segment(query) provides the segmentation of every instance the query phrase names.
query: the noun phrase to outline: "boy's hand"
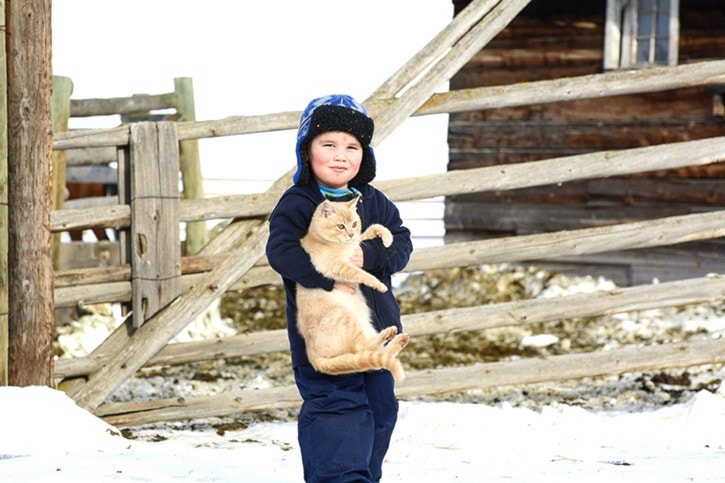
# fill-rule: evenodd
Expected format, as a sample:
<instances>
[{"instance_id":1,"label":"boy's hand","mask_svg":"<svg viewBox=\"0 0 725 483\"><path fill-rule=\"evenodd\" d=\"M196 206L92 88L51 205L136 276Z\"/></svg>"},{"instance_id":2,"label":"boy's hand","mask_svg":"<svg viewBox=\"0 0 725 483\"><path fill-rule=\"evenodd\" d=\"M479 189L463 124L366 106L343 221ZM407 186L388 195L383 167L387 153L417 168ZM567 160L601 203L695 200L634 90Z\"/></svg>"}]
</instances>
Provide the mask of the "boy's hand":
<instances>
[{"instance_id":1,"label":"boy's hand","mask_svg":"<svg viewBox=\"0 0 725 483\"><path fill-rule=\"evenodd\" d=\"M364 258L362 248L358 246L355 251L355 252L349 261L351 263L359 268L362 268L364 263Z\"/></svg>"},{"instance_id":2,"label":"boy's hand","mask_svg":"<svg viewBox=\"0 0 725 483\"><path fill-rule=\"evenodd\" d=\"M346 293L353 295L357 292L358 284L349 282L341 281L335 281L333 287L334 290L339 290Z\"/></svg>"}]
</instances>

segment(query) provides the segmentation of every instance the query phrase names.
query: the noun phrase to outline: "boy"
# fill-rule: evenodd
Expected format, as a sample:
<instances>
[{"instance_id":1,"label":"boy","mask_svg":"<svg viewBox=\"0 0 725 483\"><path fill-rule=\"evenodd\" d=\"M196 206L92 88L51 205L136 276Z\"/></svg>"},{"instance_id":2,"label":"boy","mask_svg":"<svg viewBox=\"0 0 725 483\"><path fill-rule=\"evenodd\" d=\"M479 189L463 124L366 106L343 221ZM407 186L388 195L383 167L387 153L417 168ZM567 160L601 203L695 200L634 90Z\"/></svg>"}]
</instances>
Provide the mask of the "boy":
<instances>
[{"instance_id":1,"label":"boy","mask_svg":"<svg viewBox=\"0 0 725 483\"><path fill-rule=\"evenodd\" d=\"M398 407L391 373L383 370L332 376L316 372L307 361L304 342L296 327L295 284L329 290L362 291L370 307L374 324L379 330L394 323L401 334L400 309L391 291L391 275L405 267L412 251L410 231L402 225L398 210L381 192L368 184L375 178L376 162L371 142L375 125L361 104L347 95L329 95L311 101L300 118L296 145L297 169L293 177L294 185L283 194L270 218L270 234L266 250L269 263L282 277L286 293L288 333L295 379L303 401L298 420L298 435L302 456L305 482L375 482L380 480L382 463L397 419ZM308 255L301 247L300 240L306 233L313 211L325 198L341 201L354 198L358 193L362 197L357 208L365 228L374 222L386 226L394 236L393 244L386 249L378 238L365 242L351 261L378 278L390 289L384 294L366 287L327 279L315 270Z\"/></svg>"}]
</instances>

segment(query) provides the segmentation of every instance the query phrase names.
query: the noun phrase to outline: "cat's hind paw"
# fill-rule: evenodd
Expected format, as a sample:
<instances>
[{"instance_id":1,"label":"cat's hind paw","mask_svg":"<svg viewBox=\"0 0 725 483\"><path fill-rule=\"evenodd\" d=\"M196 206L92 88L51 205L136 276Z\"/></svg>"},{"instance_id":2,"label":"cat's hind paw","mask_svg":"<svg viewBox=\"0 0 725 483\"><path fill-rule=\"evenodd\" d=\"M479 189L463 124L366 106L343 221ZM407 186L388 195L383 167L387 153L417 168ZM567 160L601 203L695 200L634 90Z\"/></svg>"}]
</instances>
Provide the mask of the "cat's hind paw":
<instances>
[{"instance_id":1,"label":"cat's hind paw","mask_svg":"<svg viewBox=\"0 0 725 483\"><path fill-rule=\"evenodd\" d=\"M398 332L398 328L394 326L390 326L382 330L380 333L384 341L388 341L394 337Z\"/></svg>"},{"instance_id":2,"label":"cat's hind paw","mask_svg":"<svg viewBox=\"0 0 725 483\"><path fill-rule=\"evenodd\" d=\"M395 356L407 345L410 339L409 335L405 333L396 335L385 347L384 350L389 354Z\"/></svg>"},{"instance_id":3,"label":"cat's hind paw","mask_svg":"<svg viewBox=\"0 0 725 483\"><path fill-rule=\"evenodd\" d=\"M399 344L400 345L400 349L404 348L408 343L410 339L410 337L406 332L395 337L391 343Z\"/></svg>"}]
</instances>

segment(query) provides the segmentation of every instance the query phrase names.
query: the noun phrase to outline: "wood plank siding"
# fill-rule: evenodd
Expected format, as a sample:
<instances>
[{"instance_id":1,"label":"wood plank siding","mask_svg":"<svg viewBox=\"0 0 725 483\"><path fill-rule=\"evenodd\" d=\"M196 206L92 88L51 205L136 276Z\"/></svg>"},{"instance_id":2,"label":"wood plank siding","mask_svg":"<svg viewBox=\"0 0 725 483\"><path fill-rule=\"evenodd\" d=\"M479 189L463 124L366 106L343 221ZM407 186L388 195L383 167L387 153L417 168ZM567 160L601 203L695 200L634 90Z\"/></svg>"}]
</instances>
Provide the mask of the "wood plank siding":
<instances>
[{"instance_id":1,"label":"wood plank siding","mask_svg":"<svg viewBox=\"0 0 725 483\"><path fill-rule=\"evenodd\" d=\"M725 135L724 85L706 85L665 91L455 113L449 115L449 171L543 160L598 151L624 149L700 139ZM498 192L492 191L446 197L445 225L447 242L573 229L716 210L725 206L725 163L714 164ZM450 90L505 85L603 73L607 1L533 0L510 24L451 79ZM725 242L722 238L661 249L656 253L651 250L602 254L595 258L537 261L560 270L612 276L620 284L637 284L651 281L653 277L670 280L714 272L725 273ZM680 2L679 65L725 58L725 12L721 0L689 0ZM456 14L470 2L453 0Z\"/></svg>"}]
</instances>

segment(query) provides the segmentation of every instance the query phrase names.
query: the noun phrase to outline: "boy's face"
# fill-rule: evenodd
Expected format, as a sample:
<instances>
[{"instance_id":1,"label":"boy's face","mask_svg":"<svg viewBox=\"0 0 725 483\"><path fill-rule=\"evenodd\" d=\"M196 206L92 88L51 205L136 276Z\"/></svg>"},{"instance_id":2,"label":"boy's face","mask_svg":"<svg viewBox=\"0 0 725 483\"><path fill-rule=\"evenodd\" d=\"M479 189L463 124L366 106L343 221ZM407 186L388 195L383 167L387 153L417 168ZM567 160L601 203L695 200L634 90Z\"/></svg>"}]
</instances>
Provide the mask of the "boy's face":
<instances>
[{"instance_id":1,"label":"boy's face","mask_svg":"<svg viewBox=\"0 0 725 483\"><path fill-rule=\"evenodd\" d=\"M320 184L328 188L335 189L348 188L348 182L354 178L358 173L363 156L363 147L355 136L341 131L332 131L318 134L308 145L310 167L313 175Z\"/></svg>"}]
</instances>

